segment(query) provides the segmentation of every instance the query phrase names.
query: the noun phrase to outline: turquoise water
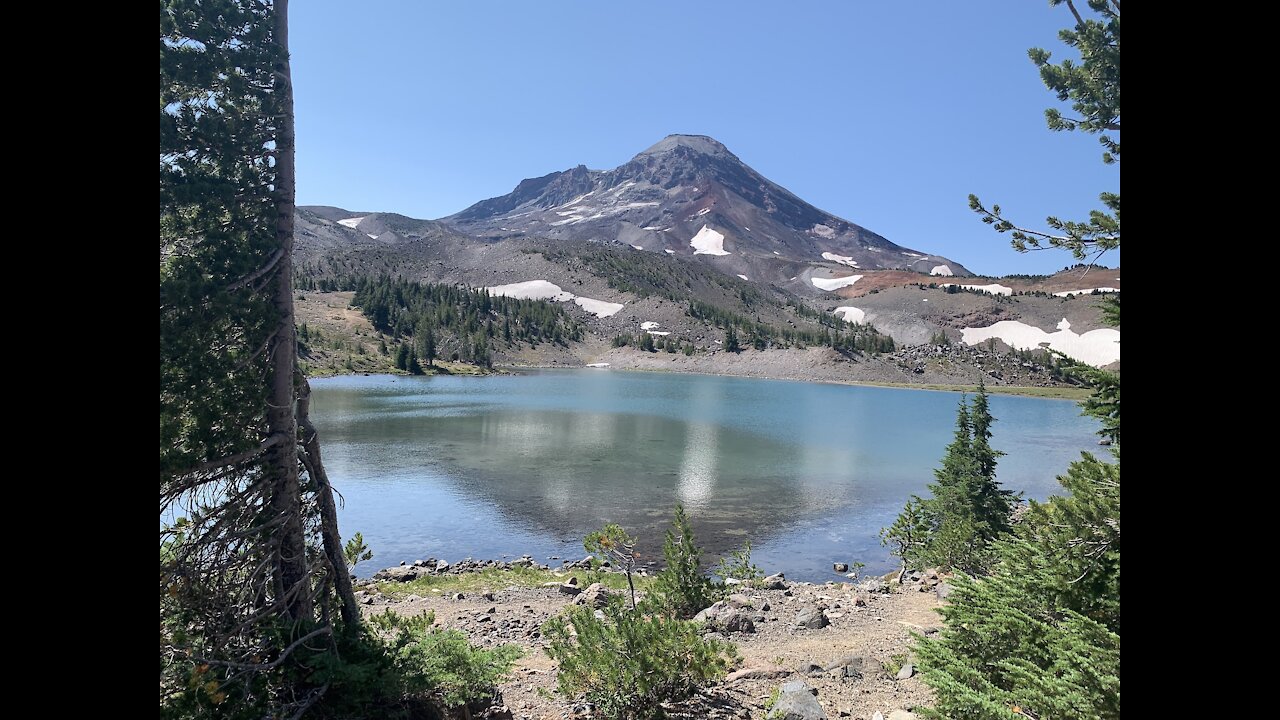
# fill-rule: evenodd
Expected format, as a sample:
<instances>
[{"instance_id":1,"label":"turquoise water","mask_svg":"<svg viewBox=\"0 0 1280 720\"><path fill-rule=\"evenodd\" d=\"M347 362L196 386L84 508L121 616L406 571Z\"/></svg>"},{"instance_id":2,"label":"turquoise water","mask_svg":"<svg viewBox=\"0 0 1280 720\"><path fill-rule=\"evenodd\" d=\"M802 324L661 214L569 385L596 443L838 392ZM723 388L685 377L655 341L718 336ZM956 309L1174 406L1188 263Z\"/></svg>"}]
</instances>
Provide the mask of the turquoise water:
<instances>
[{"instance_id":1,"label":"turquoise water","mask_svg":"<svg viewBox=\"0 0 1280 720\"><path fill-rule=\"evenodd\" d=\"M339 514L344 537L362 531L376 558L358 568L362 575L403 560L517 557L528 552L537 559L582 557L581 536L607 522L617 522L637 537L646 560L657 559L674 503L684 503L700 543L713 558L750 538L756 564L797 579L832 580L831 562L866 562L868 571L886 572L894 563L876 537L880 528L891 523L910 493L923 494L953 430L959 394L708 376L581 370L477 378L358 376L314 380L312 416L320 431L329 475L344 499ZM1082 450L1097 451L1095 425L1069 401L991 396L995 447L1006 452L997 471L1003 485L1038 500L1060 490L1055 478Z\"/></svg>"}]
</instances>

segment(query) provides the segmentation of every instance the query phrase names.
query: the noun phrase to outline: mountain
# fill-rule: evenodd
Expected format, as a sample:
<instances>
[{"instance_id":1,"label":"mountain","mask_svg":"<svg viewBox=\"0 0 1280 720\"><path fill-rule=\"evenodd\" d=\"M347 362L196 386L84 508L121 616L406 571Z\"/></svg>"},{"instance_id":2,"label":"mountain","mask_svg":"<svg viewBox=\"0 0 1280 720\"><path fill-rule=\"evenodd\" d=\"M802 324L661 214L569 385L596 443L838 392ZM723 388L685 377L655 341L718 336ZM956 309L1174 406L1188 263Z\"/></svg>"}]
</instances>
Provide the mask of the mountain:
<instances>
[{"instance_id":1,"label":"mountain","mask_svg":"<svg viewBox=\"0 0 1280 720\"><path fill-rule=\"evenodd\" d=\"M855 271L895 269L928 274L966 276L972 274L955 261L900 246L859 225L816 208L755 171L715 139L698 135L670 135L614 170L598 171L581 166L520 182L511 193L477 203L440 221L468 234L493 238L520 235L572 240L614 241L650 252L697 257L726 273L783 285L790 282L811 294L818 281L848 276Z\"/></svg>"}]
</instances>

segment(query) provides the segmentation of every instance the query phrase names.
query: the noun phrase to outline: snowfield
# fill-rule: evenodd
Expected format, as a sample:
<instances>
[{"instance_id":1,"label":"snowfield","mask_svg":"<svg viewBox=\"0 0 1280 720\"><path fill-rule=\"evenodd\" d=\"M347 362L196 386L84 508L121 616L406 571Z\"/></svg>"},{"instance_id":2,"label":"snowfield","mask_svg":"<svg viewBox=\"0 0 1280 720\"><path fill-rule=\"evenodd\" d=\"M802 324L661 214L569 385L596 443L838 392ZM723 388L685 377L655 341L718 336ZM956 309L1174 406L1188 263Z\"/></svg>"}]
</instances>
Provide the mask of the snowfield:
<instances>
[{"instance_id":1,"label":"snowfield","mask_svg":"<svg viewBox=\"0 0 1280 720\"><path fill-rule=\"evenodd\" d=\"M822 258L824 259L842 264L850 267L857 268L859 264L850 256L841 256L828 252L822 252Z\"/></svg>"},{"instance_id":2,"label":"snowfield","mask_svg":"<svg viewBox=\"0 0 1280 720\"><path fill-rule=\"evenodd\" d=\"M852 275L847 277L826 279L814 277L810 278L813 285L820 289L828 291L835 291L844 287L851 286L863 277L862 275Z\"/></svg>"},{"instance_id":3,"label":"snowfield","mask_svg":"<svg viewBox=\"0 0 1280 720\"><path fill-rule=\"evenodd\" d=\"M840 316L847 322L856 323L860 323L864 322L865 316L865 312L861 309L850 306L842 306L835 309L832 314Z\"/></svg>"},{"instance_id":4,"label":"snowfield","mask_svg":"<svg viewBox=\"0 0 1280 720\"><path fill-rule=\"evenodd\" d=\"M694 249L694 254L706 254L716 256L722 256L730 254L723 247L725 236L705 224L691 240L690 244Z\"/></svg>"},{"instance_id":5,"label":"snowfield","mask_svg":"<svg viewBox=\"0 0 1280 720\"><path fill-rule=\"evenodd\" d=\"M997 338L1016 349L1035 349L1045 345L1082 362L1098 367L1102 367L1120 359L1120 331L1112 328L1097 329L1079 335L1072 331L1070 322L1064 318L1057 326L1058 331L1050 333L1018 321L1001 321L985 328L962 328L962 341L969 345L981 344L991 338Z\"/></svg>"},{"instance_id":6,"label":"snowfield","mask_svg":"<svg viewBox=\"0 0 1280 720\"><path fill-rule=\"evenodd\" d=\"M349 218L337 221L341 225L350 228L356 228L360 222L364 220L366 216L360 216L362 217Z\"/></svg>"},{"instance_id":7,"label":"snowfield","mask_svg":"<svg viewBox=\"0 0 1280 720\"><path fill-rule=\"evenodd\" d=\"M563 302L572 301L588 312L602 318L616 314L625 306L620 303L613 303L574 295L561 289L559 286L544 280L534 280L504 285L487 287L489 295L510 297L520 299L542 299Z\"/></svg>"},{"instance_id":8,"label":"snowfield","mask_svg":"<svg viewBox=\"0 0 1280 720\"><path fill-rule=\"evenodd\" d=\"M938 276L953 276L954 274L948 265L939 265L932 268L929 275Z\"/></svg>"}]
</instances>

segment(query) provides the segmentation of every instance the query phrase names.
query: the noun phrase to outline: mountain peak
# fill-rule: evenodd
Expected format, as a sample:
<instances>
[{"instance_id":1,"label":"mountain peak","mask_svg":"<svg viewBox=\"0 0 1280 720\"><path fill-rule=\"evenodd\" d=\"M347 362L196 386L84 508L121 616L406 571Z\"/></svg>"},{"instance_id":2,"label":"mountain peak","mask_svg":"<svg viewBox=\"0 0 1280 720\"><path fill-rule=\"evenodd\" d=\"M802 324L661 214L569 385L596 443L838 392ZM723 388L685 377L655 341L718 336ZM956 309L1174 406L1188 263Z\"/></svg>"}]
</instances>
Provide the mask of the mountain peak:
<instances>
[{"instance_id":1,"label":"mountain peak","mask_svg":"<svg viewBox=\"0 0 1280 720\"><path fill-rule=\"evenodd\" d=\"M895 269L963 275L969 272L953 261L900 247L880 235L817 208L759 174L718 141L705 135L671 134L613 170L592 171L579 167L520 182L513 193L481 201L443 221L485 237L507 237L514 234L579 241L624 243L640 251L699 258L715 264L723 272L814 293L826 289L800 276L819 270L818 282L828 281L832 271ZM710 237L718 238L717 252L708 252L698 243Z\"/></svg>"},{"instance_id":2,"label":"mountain peak","mask_svg":"<svg viewBox=\"0 0 1280 720\"><path fill-rule=\"evenodd\" d=\"M659 155L671 152L679 147L685 147L700 153L710 155L732 155L724 145L715 139L704 135L672 134L667 136L641 153L636 157L651 155Z\"/></svg>"}]
</instances>

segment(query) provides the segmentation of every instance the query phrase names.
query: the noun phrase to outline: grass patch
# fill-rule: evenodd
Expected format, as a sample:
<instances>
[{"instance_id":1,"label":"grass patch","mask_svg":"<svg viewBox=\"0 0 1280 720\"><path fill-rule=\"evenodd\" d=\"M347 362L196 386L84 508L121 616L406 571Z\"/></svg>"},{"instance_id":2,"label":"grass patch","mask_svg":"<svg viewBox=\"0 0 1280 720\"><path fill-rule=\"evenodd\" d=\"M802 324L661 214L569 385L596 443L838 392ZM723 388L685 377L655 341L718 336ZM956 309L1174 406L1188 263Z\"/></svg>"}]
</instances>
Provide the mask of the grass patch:
<instances>
[{"instance_id":1,"label":"grass patch","mask_svg":"<svg viewBox=\"0 0 1280 720\"><path fill-rule=\"evenodd\" d=\"M890 677L895 677L906 662L908 656L905 654L893 654L891 659L882 663L883 667Z\"/></svg>"},{"instance_id":2,"label":"grass patch","mask_svg":"<svg viewBox=\"0 0 1280 720\"><path fill-rule=\"evenodd\" d=\"M402 598L412 594L427 596L434 594L471 593L502 590L509 587L538 587L551 582L565 582L571 577L577 577L579 586L585 589L591 582L598 581L611 590L627 591L627 579L623 573L602 573L597 576L587 570L549 571L520 566L509 569L489 568L460 574L432 575L420 577L407 583L395 582L382 582L377 585L381 592L392 598ZM652 577L633 576L637 592L647 590L653 581Z\"/></svg>"}]
</instances>

